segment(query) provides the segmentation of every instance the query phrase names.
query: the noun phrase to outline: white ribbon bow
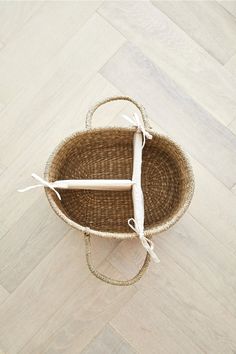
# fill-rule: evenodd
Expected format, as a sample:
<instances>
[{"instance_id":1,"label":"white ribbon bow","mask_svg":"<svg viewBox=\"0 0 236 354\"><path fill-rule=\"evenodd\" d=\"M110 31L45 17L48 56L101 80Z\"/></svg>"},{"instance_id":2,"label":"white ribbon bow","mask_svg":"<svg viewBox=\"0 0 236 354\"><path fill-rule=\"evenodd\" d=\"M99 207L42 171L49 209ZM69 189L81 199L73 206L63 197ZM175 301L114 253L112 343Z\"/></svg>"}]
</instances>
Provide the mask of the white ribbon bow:
<instances>
[{"instance_id":1,"label":"white ribbon bow","mask_svg":"<svg viewBox=\"0 0 236 354\"><path fill-rule=\"evenodd\" d=\"M54 191L59 199L60 201L61 199L61 197L57 190L53 187L52 183L49 182L43 179L34 173L33 172L31 176L36 180L40 182L40 184L35 185L27 187L23 189L18 189L18 192L23 192L39 187L43 187L41 186L47 187Z\"/></svg>"},{"instance_id":2,"label":"white ribbon bow","mask_svg":"<svg viewBox=\"0 0 236 354\"><path fill-rule=\"evenodd\" d=\"M128 221L128 224L133 231L136 232L143 246L150 255L154 262L159 263L160 261L160 260L154 251L154 245L153 241L144 236L145 235L141 232L140 231L137 223L134 218L130 218Z\"/></svg>"},{"instance_id":3,"label":"white ribbon bow","mask_svg":"<svg viewBox=\"0 0 236 354\"><path fill-rule=\"evenodd\" d=\"M123 114L122 117L126 119L128 121L134 126L138 128L137 129L141 131L143 135L143 141L142 148L144 147L146 138L148 139L152 139L152 135L148 132L145 129L143 122L140 118L136 112L134 114L133 112L133 117L127 117L129 116Z\"/></svg>"}]
</instances>

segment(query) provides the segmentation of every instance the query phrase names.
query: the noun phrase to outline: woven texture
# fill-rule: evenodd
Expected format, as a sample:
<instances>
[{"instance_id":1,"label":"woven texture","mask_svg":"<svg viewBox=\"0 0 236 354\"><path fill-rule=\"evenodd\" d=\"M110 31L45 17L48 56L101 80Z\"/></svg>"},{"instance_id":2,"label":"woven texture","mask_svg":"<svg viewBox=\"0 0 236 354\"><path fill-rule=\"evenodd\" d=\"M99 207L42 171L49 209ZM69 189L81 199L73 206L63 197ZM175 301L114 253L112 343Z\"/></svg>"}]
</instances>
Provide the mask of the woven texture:
<instances>
[{"instance_id":1,"label":"woven texture","mask_svg":"<svg viewBox=\"0 0 236 354\"><path fill-rule=\"evenodd\" d=\"M168 138L157 134L149 130L150 126L144 108L128 96L115 96L98 103L87 113L86 124L87 131L76 133L66 139L58 146L49 159L45 171L45 179L51 182L58 180L75 179L132 179L133 163L133 140L134 128L119 128L91 129L92 117L97 108L106 103L117 100L124 100L132 102L140 111L145 129L153 135L152 140L147 140L142 153L142 188L144 196L145 230L144 235L150 239L152 235L166 230L178 220L188 207L192 197L194 186L193 174L187 159L178 145ZM124 286L133 284L141 278L150 263L150 256L147 252L143 265L135 276L128 280L115 280L98 272L92 264L91 257L90 235L94 235L121 239L137 237L136 233L130 231L127 221L133 217L133 210L132 191L60 190L61 202L50 188L45 188L48 199L55 212L66 222L73 227L85 233L86 258L89 269L97 278L110 284Z\"/></svg>"},{"instance_id":2,"label":"woven texture","mask_svg":"<svg viewBox=\"0 0 236 354\"><path fill-rule=\"evenodd\" d=\"M153 133L153 139L146 142L143 152L142 177L142 187L144 195L145 215L145 230L149 234L165 230L179 218L190 202L193 188L192 173L187 161L179 147L167 138ZM51 181L63 179L91 179L95 178L112 179L132 179L132 166L133 150L132 141L134 129L121 128L109 128L107 129L96 129L75 134L64 142L53 155L47 167L45 178ZM128 227L127 220L133 216L133 208L131 191L112 191L64 190L60 192L62 198L61 202L51 190L46 189L49 200L53 202L53 206L57 213L67 221L83 231L92 230L102 236L124 238L124 233L128 237L136 236Z\"/></svg>"}]
</instances>

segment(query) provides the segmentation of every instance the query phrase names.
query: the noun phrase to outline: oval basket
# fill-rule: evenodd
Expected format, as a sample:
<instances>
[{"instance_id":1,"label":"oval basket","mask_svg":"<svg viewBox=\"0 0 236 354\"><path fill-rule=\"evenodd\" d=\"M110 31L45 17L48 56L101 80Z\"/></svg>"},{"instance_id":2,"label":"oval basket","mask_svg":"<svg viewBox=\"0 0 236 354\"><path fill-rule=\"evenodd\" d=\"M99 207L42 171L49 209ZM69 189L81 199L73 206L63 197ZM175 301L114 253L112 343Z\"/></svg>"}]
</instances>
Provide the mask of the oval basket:
<instances>
[{"instance_id":1,"label":"oval basket","mask_svg":"<svg viewBox=\"0 0 236 354\"><path fill-rule=\"evenodd\" d=\"M132 139L135 128L107 128L91 129L92 117L97 108L106 103L118 100L124 100L132 102L140 111L144 124L145 129L152 133L153 139L147 141L143 150L142 163L142 188L144 197L145 219L145 236L150 238L154 235L166 230L178 220L186 210L192 198L194 186L194 181L191 167L181 148L173 141L152 131L144 108L130 97L124 96L116 96L97 103L88 113L86 119L86 130L72 135L62 141L52 154L47 162L44 175L46 180L50 182L68 179L132 179L133 153ZM98 272L91 263L91 255L90 235L111 238L124 239L138 237L135 233L130 231L127 221L133 214L133 207L131 191L62 190L60 201L51 189L45 188L46 194L52 208L65 222L84 233L86 248L86 259L90 270L97 278L114 285L130 285L139 280L149 265L150 257L148 252L141 268L133 278L128 280L115 280Z\"/></svg>"}]
</instances>

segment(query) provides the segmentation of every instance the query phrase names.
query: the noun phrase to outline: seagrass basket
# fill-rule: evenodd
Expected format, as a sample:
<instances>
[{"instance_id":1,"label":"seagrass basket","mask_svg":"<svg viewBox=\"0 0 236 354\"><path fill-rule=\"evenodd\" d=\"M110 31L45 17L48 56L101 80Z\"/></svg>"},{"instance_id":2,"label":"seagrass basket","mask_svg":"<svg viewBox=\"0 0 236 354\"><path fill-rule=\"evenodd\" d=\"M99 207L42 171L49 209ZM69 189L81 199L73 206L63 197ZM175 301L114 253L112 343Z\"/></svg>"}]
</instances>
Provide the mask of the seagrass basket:
<instances>
[{"instance_id":1,"label":"seagrass basket","mask_svg":"<svg viewBox=\"0 0 236 354\"><path fill-rule=\"evenodd\" d=\"M168 138L152 131L144 108L130 97L124 96L115 96L98 103L88 112L86 119L86 131L77 132L62 141L52 154L47 162L44 176L47 181L52 182L57 180L76 179L132 179L133 151L132 139L134 132L134 128L119 128L115 127L94 129L91 128L92 116L99 106L115 100L124 100L132 102L141 113L145 129L151 132L153 139L147 141L143 150L142 173L142 188L144 197L145 229L145 236L149 238L167 229L177 221L187 209L192 197L194 186L192 170L185 155L178 145ZM148 252L141 268L133 278L128 280L114 280L100 273L94 268L91 259L90 235L108 238L124 239L137 237L136 233L131 231L126 221L133 215L133 207L131 191L71 190L61 190L61 201L50 188L45 188L46 195L54 211L68 224L84 233L86 248L86 257L89 269L98 278L108 283L116 285L129 285L139 280L149 265L150 257Z\"/></svg>"}]
</instances>

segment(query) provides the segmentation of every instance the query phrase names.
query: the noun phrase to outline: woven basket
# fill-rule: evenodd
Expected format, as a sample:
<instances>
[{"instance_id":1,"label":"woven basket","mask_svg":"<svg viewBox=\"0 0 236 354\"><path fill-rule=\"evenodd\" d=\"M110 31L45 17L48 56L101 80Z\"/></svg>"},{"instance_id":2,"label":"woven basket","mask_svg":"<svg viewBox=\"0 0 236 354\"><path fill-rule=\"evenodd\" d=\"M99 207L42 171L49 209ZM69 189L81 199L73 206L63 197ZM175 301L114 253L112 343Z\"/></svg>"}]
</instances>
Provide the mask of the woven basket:
<instances>
[{"instance_id":1,"label":"woven basket","mask_svg":"<svg viewBox=\"0 0 236 354\"><path fill-rule=\"evenodd\" d=\"M48 160L45 171L45 179L51 182L56 180L75 179L132 179L133 153L133 147L132 140L135 128L109 128L91 129L92 116L98 107L110 101L123 100L132 102L140 111L145 127L153 136L152 140L147 140L143 151L142 174L142 188L144 196L145 216L145 236L149 238L167 229L177 221L186 210L191 200L194 187L194 182L191 168L184 154L178 145L166 137L152 132L144 108L128 96L119 96L109 98L95 105L88 113L86 119L86 131L78 132L67 138L58 146ZM127 221L133 214L133 207L131 191L60 190L61 202L50 188L45 188L47 197L54 211L68 224L84 233L86 248L86 258L90 271L98 278L108 283L116 285L130 285L139 280L149 265L150 257L148 253L140 270L132 279L123 281L112 279L98 272L91 263L91 255L90 235L111 238L124 239L138 237L135 233L130 231Z\"/></svg>"}]
</instances>

